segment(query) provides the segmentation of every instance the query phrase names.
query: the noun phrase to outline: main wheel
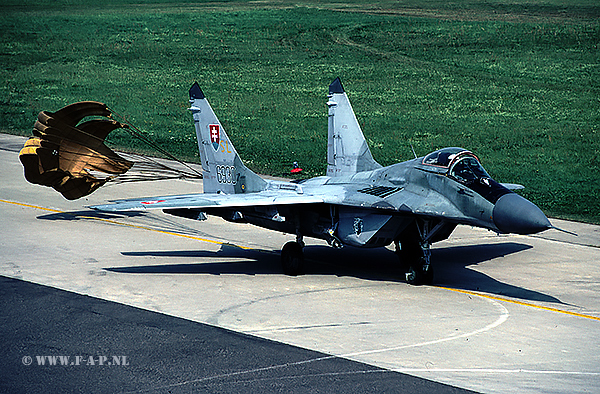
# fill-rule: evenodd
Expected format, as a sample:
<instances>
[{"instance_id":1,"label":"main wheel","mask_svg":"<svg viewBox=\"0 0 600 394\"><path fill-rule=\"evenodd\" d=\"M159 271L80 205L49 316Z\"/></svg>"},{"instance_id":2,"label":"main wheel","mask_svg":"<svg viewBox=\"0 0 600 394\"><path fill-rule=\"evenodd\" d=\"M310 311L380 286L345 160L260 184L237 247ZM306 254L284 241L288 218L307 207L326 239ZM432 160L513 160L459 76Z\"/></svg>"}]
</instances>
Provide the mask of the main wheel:
<instances>
[{"instance_id":1,"label":"main wheel","mask_svg":"<svg viewBox=\"0 0 600 394\"><path fill-rule=\"evenodd\" d=\"M298 242L290 241L283 246L281 253L281 261L283 270L286 275L295 276L302 274L304 269L304 259L303 252L302 248Z\"/></svg>"}]
</instances>

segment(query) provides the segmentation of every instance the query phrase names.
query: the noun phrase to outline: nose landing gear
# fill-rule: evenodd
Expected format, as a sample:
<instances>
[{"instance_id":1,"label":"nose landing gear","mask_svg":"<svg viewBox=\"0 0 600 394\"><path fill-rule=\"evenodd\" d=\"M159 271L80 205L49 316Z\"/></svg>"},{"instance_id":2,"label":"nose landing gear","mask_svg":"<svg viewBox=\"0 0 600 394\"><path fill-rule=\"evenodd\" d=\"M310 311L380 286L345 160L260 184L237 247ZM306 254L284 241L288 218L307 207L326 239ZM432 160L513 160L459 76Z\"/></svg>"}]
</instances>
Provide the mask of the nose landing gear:
<instances>
[{"instance_id":1,"label":"nose landing gear","mask_svg":"<svg viewBox=\"0 0 600 394\"><path fill-rule=\"evenodd\" d=\"M399 256L402 267L405 274L405 279L408 284L415 285L431 285L433 282L433 269L431 266L431 252L429 243L407 242L403 242L400 247L397 241L396 246L396 254Z\"/></svg>"}]
</instances>

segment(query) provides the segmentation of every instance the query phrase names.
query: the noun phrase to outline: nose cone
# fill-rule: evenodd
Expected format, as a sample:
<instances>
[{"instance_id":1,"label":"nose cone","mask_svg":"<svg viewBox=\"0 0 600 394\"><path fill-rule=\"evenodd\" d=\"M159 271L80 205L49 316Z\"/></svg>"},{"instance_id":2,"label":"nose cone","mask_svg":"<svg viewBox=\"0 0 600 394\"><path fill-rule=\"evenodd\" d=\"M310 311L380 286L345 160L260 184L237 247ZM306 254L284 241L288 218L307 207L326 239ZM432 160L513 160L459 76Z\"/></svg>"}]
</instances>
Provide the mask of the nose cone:
<instances>
[{"instance_id":1,"label":"nose cone","mask_svg":"<svg viewBox=\"0 0 600 394\"><path fill-rule=\"evenodd\" d=\"M534 204L526 199L515 193L510 193L504 195L498 199L493 210L493 219L496 226L502 233L529 234L534 234L551 228L551 224L543 212Z\"/></svg>"}]
</instances>

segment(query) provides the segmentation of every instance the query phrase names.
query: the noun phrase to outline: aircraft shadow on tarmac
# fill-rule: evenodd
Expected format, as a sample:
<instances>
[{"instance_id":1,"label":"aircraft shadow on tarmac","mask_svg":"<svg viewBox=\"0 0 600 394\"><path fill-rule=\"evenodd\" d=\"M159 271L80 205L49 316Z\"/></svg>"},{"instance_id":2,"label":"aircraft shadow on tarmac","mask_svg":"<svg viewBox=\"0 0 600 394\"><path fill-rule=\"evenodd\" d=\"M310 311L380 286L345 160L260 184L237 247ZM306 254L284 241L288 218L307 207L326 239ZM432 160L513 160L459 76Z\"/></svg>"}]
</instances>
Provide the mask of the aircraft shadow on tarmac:
<instances>
[{"instance_id":1,"label":"aircraft shadow on tarmac","mask_svg":"<svg viewBox=\"0 0 600 394\"><path fill-rule=\"evenodd\" d=\"M489 244L446 247L432 249L432 257L435 273L433 285L471 291L477 291L525 300L555 303L562 303L559 299L539 292L501 282L485 274L467 267L530 249L532 246L511 242ZM118 273L155 274L243 274L247 275L270 274L282 274L278 253L269 250L251 249L243 249L233 245L223 244L218 252L197 250L174 251L122 252L123 256L147 257L187 259L216 260L212 262L198 262L105 268L105 270ZM384 248L374 249L363 249L348 247L341 250L336 250L326 246L305 246L305 275L325 275L348 276L369 280L393 281L404 282L398 259L392 251ZM507 271L512 268L507 264Z\"/></svg>"},{"instance_id":2,"label":"aircraft shadow on tarmac","mask_svg":"<svg viewBox=\"0 0 600 394\"><path fill-rule=\"evenodd\" d=\"M131 211L127 211L115 213L111 213L89 210L82 210L80 211L73 211L48 214L38 216L37 219L46 220L66 220L70 221L79 220L85 220L116 221L116 224L140 226L157 231L162 231L185 235L201 237L206 237L206 234L191 227L182 225L167 215L152 215L147 212ZM126 220L120 223L119 219Z\"/></svg>"},{"instance_id":3,"label":"aircraft shadow on tarmac","mask_svg":"<svg viewBox=\"0 0 600 394\"><path fill-rule=\"evenodd\" d=\"M467 267L530 249L532 246L511 242L488 244L432 248L432 258L434 270L434 285L470 291L476 291L533 301L562 303L559 299L542 293L501 282L489 276ZM188 263L104 268L109 271L120 273L197 274L244 274L248 275L265 274L282 274L278 252L268 250L239 248L234 245L223 244L217 252L197 250L193 251L169 251L121 252L125 256L157 257L166 259L173 258L216 260L212 262L194 262ZM325 246L306 246L305 250L306 266L304 274L348 276L369 280L395 281L404 282L398 259L392 251L386 248L368 249L348 247L338 250ZM166 231L189 235L206 236L206 234L158 215L148 215L142 212L121 212L117 214L110 214L88 210L48 214L39 216L42 220L91 220L141 219L145 223L139 223L155 230ZM507 263L506 270L512 269Z\"/></svg>"},{"instance_id":4,"label":"aircraft shadow on tarmac","mask_svg":"<svg viewBox=\"0 0 600 394\"><path fill-rule=\"evenodd\" d=\"M112 214L104 212L95 211L91 210L80 210L82 211L58 212L60 213L47 214L38 216L37 219L48 220L89 220L90 218L97 219L116 219L126 217L130 218L133 217L143 217L145 212L138 212L134 211L128 212L120 212L117 214Z\"/></svg>"}]
</instances>

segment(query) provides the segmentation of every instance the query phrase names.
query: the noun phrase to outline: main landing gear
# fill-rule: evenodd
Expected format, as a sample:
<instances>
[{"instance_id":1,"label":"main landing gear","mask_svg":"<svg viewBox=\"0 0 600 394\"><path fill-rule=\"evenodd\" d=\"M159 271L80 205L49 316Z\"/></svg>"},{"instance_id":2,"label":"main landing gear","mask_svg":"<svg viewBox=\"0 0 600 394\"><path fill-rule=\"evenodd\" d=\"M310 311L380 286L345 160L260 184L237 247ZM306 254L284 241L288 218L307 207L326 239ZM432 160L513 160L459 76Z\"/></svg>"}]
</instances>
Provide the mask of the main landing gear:
<instances>
[{"instance_id":1,"label":"main landing gear","mask_svg":"<svg viewBox=\"0 0 600 394\"><path fill-rule=\"evenodd\" d=\"M301 275L304 271L304 256L303 251L304 243L301 235L297 235L297 240L288 242L284 245L281 251L281 261L283 270L286 275L293 276Z\"/></svg>"}]
</instances>

